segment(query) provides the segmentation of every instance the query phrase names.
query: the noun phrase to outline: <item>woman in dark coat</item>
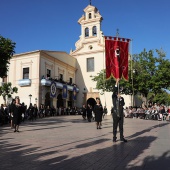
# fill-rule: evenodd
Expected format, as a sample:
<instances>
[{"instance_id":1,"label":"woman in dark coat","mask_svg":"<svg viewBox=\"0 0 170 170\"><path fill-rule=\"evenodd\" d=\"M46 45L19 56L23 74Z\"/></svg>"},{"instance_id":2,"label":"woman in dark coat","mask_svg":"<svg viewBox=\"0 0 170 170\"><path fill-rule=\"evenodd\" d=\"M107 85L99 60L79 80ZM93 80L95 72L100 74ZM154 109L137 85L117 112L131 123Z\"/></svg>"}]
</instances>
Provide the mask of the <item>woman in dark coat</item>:
<instances>
[{"instance_id":1,"label":"woman in dark coat","mask_svg":"<svg viewBox=\"0 0 170 170\"><path fill-rule=\"evenodd\" d=\"M35 121L37 119L38 111L37 105L35 103L34 105L34 110L33 114Z\"/></svg>"},{"instance_id":2,"label":"woman in dark coat","mask_svg":"<svg viewBox=\"0 0 170 170\"><path fill-rule=\"evenodd\" d=\"M13 119L13 114L12 110L15 104L15 99L13 99L11 105L9 107L10 118L11 122L10 120L11 126L11 130L14 126Z\"/></svg>"},{"instance_id":3,"label":"woman in dark coat","mask_svg":"<svg viewBox=\"0 0 170 170\"><path fill-rule=\"evenodd\" d=\"M28 109L29 116L29 120L33 121L34 119L34 114L33 116L34 112L34 108L31 102L30 105Z\"/></svg>"},{"instance_id":4,"label":"woman in dark coat","mask_svg":"<svg viewBox=\"0 0 170 170\"><path fill-rule=\"evenodd\" d=\"M92 114L92 107L89 103L88 105L87 108L87 118L89 122L91 122Z\"/></svg>"},{"instance_id":5,"label":"woman in dark coat","mask_svg":"<svg viewBox=\"0 0 170 170\"><path fill-rule=\"evenodd\" d=\"M97 129L101 129L101 125L103 112L103 107L102 106L99 98L96 98L96 105L94 107L95 118Z\"/></svg>"},{"instance_id":6,"label":"woman in dark coat","mask_svg":"<svg viewBox=\"0 0 170 170\"><path fill-rule=\"evenodd\" d=\"M12 108L13 118L14 128L15 128L14 132L19 132L19 126L21 119L22 111L22 107L19 102L19 98L14 99L16 100L16 101Z\"/></svg>"}]
</instances>

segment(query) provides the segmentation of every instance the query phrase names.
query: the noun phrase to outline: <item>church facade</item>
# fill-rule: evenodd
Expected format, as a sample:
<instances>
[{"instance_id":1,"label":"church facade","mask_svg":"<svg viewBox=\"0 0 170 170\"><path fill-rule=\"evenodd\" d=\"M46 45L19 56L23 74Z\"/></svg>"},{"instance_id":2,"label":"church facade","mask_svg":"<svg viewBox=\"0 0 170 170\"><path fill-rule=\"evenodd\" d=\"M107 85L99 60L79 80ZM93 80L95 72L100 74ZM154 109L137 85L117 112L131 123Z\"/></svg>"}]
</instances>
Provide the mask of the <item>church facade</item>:
<instances>
[{"instance_id":1,"label":"church facade","mask_svg":"<svg viewBox=\"0 0 170 170\"><path fill-rule=\"evenodd\" d=\"M80 105L89 103L93 105L95 102L96 97L100 97L103 107L104 105L110 110L112 106L112 92L108 92L102 93L96 89L96 82L92 81L92 77L97 75L101 70L105 69L105 48L104 37L103 33L101 29L101 24L103 19L98 9L92 5L88 5L84 10L84 14L78 21L81 27L81 32L80 39L75 43L76 49L69 54L76 58L77 65L76 80L76 84L78 85L79 89L79 93L78 98L77 105L81 106ZM131 100L129 96L122 96L125 98L126 104L127 106L131 105Z\"/></svg>"}]
</instances>

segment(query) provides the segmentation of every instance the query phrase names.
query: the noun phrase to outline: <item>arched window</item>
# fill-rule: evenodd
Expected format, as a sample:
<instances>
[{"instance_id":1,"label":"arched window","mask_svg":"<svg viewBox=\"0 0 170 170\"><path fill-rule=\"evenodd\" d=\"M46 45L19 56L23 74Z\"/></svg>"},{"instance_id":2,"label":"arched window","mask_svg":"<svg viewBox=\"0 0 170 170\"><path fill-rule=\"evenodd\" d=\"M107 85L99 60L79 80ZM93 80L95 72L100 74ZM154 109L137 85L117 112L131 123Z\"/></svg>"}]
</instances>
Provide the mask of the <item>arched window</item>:
<instances>
[{"instance_id":1,"label":"arched window","mask_svg":"<svg viewBox=\"0 0 170 170\"><path fill-rule=\"evenodd\" d=\"M93 18L92 17L91 13L89 13L89 19Z\"/></svg>"},{"instance_id":2,"label":"arched window","mask_svg":"<svg viewBox=\"0 0 170 170\"><path fill-rule=\"evenodd\" d=\"M89 28L85 28L85 37L88 37L89 35Z\"/></svg>"},{"instance_id":3,"label":"arched window","mask_svg":"<svg viewBox=\"0 0 170 170\"><path fill-rule=\"evenodd\" d=\"M93 36L97 36L97 27L95 26L93 26L92 32L93 30L92 34Z\"/></svg>"}]
</instances>

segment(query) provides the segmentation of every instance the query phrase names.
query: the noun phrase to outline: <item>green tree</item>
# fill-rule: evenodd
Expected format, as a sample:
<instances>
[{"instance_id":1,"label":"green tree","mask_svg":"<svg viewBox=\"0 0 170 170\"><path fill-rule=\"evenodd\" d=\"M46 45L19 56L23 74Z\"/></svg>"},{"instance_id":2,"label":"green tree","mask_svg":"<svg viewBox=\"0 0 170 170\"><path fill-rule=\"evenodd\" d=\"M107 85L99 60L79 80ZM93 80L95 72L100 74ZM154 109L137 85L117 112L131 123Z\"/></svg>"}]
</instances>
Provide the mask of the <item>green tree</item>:
<instances>
[{"instance_id":1,"label":"green tree","mask_svg":"<svg viewBox=\"0 0 170 170\"><path fill-rule=\"evenodd\" d=\"M148 53L144 48L144 51L139 54L134 56L134 70L135 68L134 80L135 80L137 84L134 84L134 88L136 89L143 95L147 98L148 94L151 92L155 95L158 93L162 93L162 90L165 89L169 89L170 85L170 73L169 75L170 61L164 58L166 57L165 53L161 50L156 50L156 55L158 56L154 56L154 52L153 50L149 50Z\"/></svg>"},{"instance_id":2,"label":"green tree","mask_svg":"<svg viewBox=\"0 0 170 170\"><path fill-rule=\"evenodd\" d=\"M7 38L7 39L1 36L0 37L0 77L2 78L7 76L7 70L8 72L9 64L10 64L9 61L15 52L14 50L15 46L15 43L11 41L11 40Z\"/></svg>"},{"instance_id":3,"label":"green tree","mask_svg":"<svg viewBox=\"0 0 170 170\"><path fill-rule=\"evenodd\" d=\"M2 96L5 104L6 104L6 99L11 97L13 93L17 93L18 92L18 88L16 87L12 87L12 85L9 81L9 83L5 83L1 86L0 87L0 96Z\"/></svg>"},{"instance_id":4,"label":"green tree","mask_svg":"<svg viewBox=\"0 0 170 170\"><path fill-rule=\"evenodd\" d=\"M158 93L155 95L154 93L150 92L148 95L148 101L152 103L155 103L167 105L169 106L170 104L170 95L167 91L163 90L161 91L163 92Z\"/></svg>"},{"instance_id":5,"label":"green tree","mask_svg":"<svg viewBox=\"0 0 170 170\"><path fill-rule=\"evenodd\" d=\"M115 80L112 76L111 78L107 80L106 77L106 73L105 69L103 70L102 70L98 73L97 74L97 75L92 77L92 80L95 81L96 81L96 89L101 90L102 90L102 92L108 91L106 92L112 92L114 88L115 84ZM119 81L119 85L121 89L121 93L128 95L132 94L133 93L132 78L131 69L129 69L129 79L130 80L126 81L122 79ZM137 89L134 89L134 94L137 94ZM129 62L129 68L131 68L131 62ZM133 82L136 82L134 79Z\"/></svg>"}]
</instances>

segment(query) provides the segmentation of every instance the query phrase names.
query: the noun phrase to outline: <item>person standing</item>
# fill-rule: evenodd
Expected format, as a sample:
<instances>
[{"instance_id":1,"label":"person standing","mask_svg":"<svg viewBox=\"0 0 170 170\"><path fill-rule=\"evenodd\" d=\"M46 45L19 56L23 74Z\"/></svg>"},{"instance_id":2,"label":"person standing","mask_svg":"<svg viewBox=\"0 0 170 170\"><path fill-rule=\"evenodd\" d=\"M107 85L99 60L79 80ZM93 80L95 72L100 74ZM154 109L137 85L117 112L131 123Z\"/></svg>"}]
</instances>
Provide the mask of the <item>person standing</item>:
<instances>
[{"instance_id":1,"label":"person standing","mask_svg":"<svg viewBox=\"0 0 170 170\"><path fill-rule=\"evenodd\" d=\"M170 121L170 105L167 110L167 114L168 114L166 118L167 121Z\"/></svg>"},{"instance_id":2,"label":"person standing","mask_svg":"<svg viewBox=\"0 0 170 170\"><path fill-rule=\"evenodd\" d=\"M21 119L22 110L22 106L20 105L20 101L18 97L17 99L16 97L15 102L12 108L11 109L13 110L11 110L13 114L13 118L14 128L15 128L14 132L19 132L19 126Z\"/></svg>"},{"instance_id":3,"label":"person standing","mask_svg":"<svg viewBox=\"0 0 170 170\"><path fill-rule=\"evenodd\" d=\"M87 112L85 104L83 104L82 111L82 116L85 121L86 119L86 110Z\"/></svg>"},{"instance_id":4,"label":"person standing","mask_svg":"<svg viewBox=\"0 0 170 170\"><path fill-rule=\"evenodd\" d=\"M100 98L96 98L96 105L94 106L94 110L93 110L95 114L95 118L96 124L97 129L101 129L101 125L103 113L103 108L101 103Z\"/></svg>"},{"instance_id":5,"label":"person standing","mask_svg":"<svg viewBox=\"0 0 170 170\"><path fill-rule=\"evenodd\" d=\"M34 108L31 102L30 105L28 109L29 116L29 120L32 121L34 120L34 114L33 116L34 110Z\"/></svg>"},{"instance_id":6,"label":"person standing","mask_svg":"<svg viewBox=\"0 0 170 170\"><path fill-rule=\"evenodd\" d=\"M92 110L93 110L91 105L89 103L87 106L87 118L89 122L91 122L92 114Z\"/></svg>"},{"instance_id":7,"label":"person standing","mask_svg":"<svg viewBox=\"0 0 170 170\"><path fill-rule=\"evenodd\" d=\"M46 111L46 117L49 116L51 116L51 110L50 106L47 106Z\"/></svg>"},{"instance_id":8,"label":"person standing","mask_svg":"<svg viewBox=\"0 0 170 170\"><path fill-rule=\"evenodd\" d=\"M26 112L26 107L24 102L21 104L22 108L22 122L26 121L25 120L26 114L25 116Z\"/></svg>"},{"instance_id":9,"label":"person standing","mask_svg":"<svg viewBox=\"0 0 170 170\"><path fill-rule=\"evenodd\" d=\"M51 116L55 116L56 114L56 109L53 105L52 107L51 110L52 108L51 112Z\"/></svg>"},{"instance_id":10,"label":"person standing","mask_svg":"<svg viewBox=\"0 0 170 170\"><path fill-rule=\"evenodd\" d=\"M5 105L1 104L0 109L0 117L1 125L4 125L5 123L5 113L4 106Z\"/></svg>"},{"instance_id":11,"label":"person standing","mask_svg":"<svg viewBox=\"0 0 170 170\"><path fill-rule=\"evenodd\" d=\"M34 104L34 110L33 114L35 121L37 119L38 111L37 104Z\"/></svg>"},{"instance_id":12,"label":"person standing","mask_svg":"<svg viewBox=\"0 0 170 170\"><path fill-rule=\"evenodd\" d=\"M39 110L38 115L39 113L39 118L41 118L45 117L45 109L43 104L41 104Z\"/></svg>"},{"instance_id":13,"label":"person standing","mask_svg":"<svg viewBox=\"0 0 170 170\"><path fill-rule=\"evenodd\" d=\"M126 142L128 141L124 138L123 133L123 125L124 121L123 106L125 105L124 98L120 96L120 94L118 88L119 79L117 79L116 82L113 94L112 94L113 110L113 142L116 142L117 136L116 138L117 132L117 128L119 123L120 139L121 140L119 141Z\"/></svg>"},{"instance_id":14,"label":"person standing","mask_svg":"<svg viewBox=\"0 0 170 170\"><path fill-rule=\"evenodd\" d=\"M104 120L104 116L107 115L108 111L107 112L107 108L108 107L104 106L103 117Z\"/></svg>"},{"instance_id":15,"label":"person standing","mask_svg":"<svg viewBox=\"0 0 170 170\"><path fill-rule=\"evenodd\" d=\"M14 128L13 117L13 113L12 110L13 112L13 108L14 106L16 101L15 100L14 98L9 106L9 110L10 118L11 129Z\"/></svg>"}]
</instances>

